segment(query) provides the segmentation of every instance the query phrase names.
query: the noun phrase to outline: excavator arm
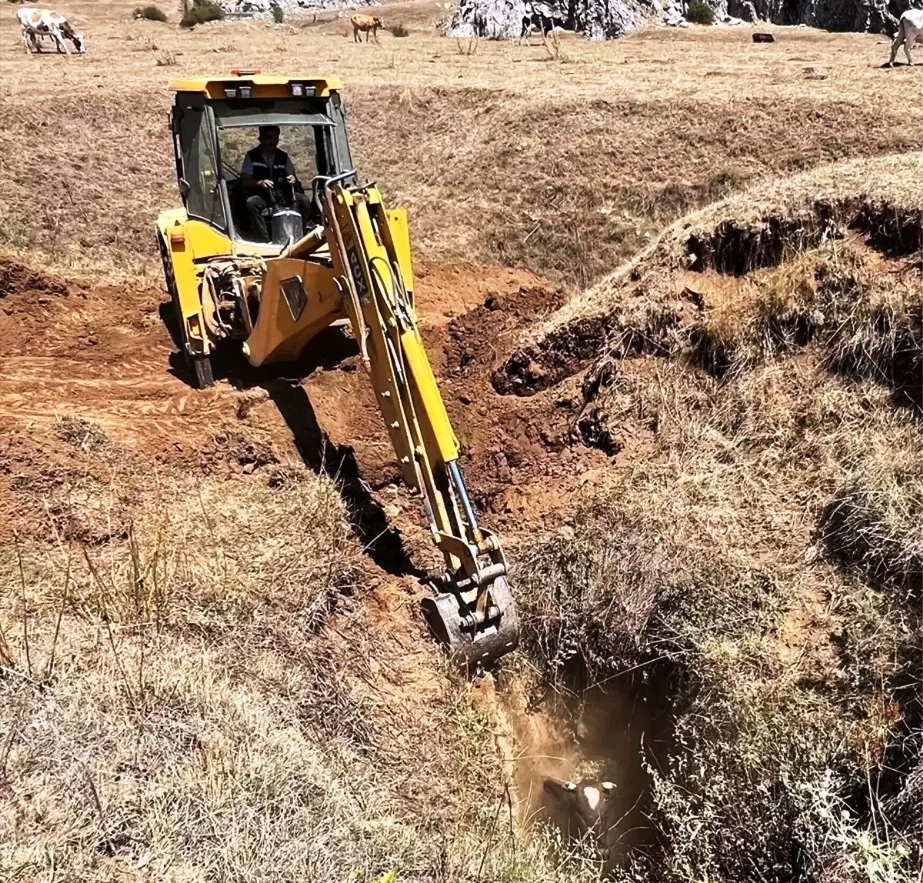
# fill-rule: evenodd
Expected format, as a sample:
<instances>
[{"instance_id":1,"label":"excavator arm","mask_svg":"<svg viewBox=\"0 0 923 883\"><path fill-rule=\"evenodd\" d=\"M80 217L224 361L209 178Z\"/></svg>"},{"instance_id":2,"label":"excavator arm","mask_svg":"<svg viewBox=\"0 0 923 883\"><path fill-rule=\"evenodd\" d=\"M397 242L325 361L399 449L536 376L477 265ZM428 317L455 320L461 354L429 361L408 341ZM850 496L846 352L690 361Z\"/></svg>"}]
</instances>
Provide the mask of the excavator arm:
<instances>
[{"instance_id":1,"label":"excavator arm","mask_svg":"<svg viewBox=\"0 0 923 883\"><path fill-rule=\"evenodd\" d=\"M403 210L387 210L375 185L351 186L342 183L350 174L326 181L322 190L325 236L343 303L407 485L420 493L432 536L446 563L439 595L423 600L424 614L436 637L446 644L452 657L472 668L484 664L516 648L518 641L518 619L507 580L507 565L498 537L478 524L459 466L459 447L420 335L414 304L407 224Z\"/></svg>"},{"instance_id":2,"label":"excavator arm","mask_svg":"<svg viewBox=\"0 0 923 883\"><path fill-rule=\"evenodd\" d=\"M407 218L402 210L387 210L375 185L354 185L338 79L310 74L278 75L237 68L230 76L176 79L170 85L176 95L170 122L178 181L185 207L162 211L158 218L158 243L181 337L181 347L202 388L214 382L211 359L217 348L239 340L241 351L253 366L297 359L321 330L345 318L351 325L406 483L421 497L433 540L446 562L438 593L424 602L424 612L435 635L448 645L451 656L473 668L513 651L518 642L518 622L507 580L507 564L497 536L479 526L459 466L459 447L421 338L415 311ZM307 137L290 139L293 144L314 145L315 168L324 172L311 181L314 199L323 220L281 249L283 208L277 205L280 231L272 243L253 242L238 199L240 183L224 176L238 129L265 124L299 127Z\"/></svg>"}]
</instances>

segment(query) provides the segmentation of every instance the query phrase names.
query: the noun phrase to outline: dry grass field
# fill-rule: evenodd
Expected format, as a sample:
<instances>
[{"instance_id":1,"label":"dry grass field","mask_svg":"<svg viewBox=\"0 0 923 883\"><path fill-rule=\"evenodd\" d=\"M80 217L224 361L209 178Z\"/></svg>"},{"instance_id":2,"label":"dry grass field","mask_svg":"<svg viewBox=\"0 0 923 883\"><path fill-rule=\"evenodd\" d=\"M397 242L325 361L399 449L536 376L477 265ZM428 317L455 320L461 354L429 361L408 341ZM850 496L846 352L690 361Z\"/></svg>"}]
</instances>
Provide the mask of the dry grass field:
<instances>
[{"instance_id":1,"label":"dry grass field","mask_svg":"<svg viewBox=\"0 0 923 883\"><path fill-rule=\"evenodd\" d=\"M132 21L133 4L61 1L57 6L89 39L86 57L26 56L11 5L0 11L0 347L0 495L0 881L271 881L582 883L606 874L625 883L902 883L923 880L923 615L923 303L920 68L884 69L886 38L773 27L777 43L753 45L748 28L652 29L606 45L571 36L520 45L439 38L434 25L447 11L431 2L388 4L380 44L354 45L345 19L289 15L283 24L232 20L181 30L173 6L166 23ZM410 212L423 332L459 438L475 502L513 558L524 645L493 677L470 685L449 668L417 616L434 561L416 500L405 493L351 341L328 334L301 363L267 371L224 364L217 387L197 393L173 347L153 234L156 211L177 202L167 125L168 79L241 67L334 72L344 80L353 153L361 173ZM608 861L546 822L540 782L545 775L608 777L618 784L618 843Z\"/></svg>"},{"instance_id":2,"label":"dry grass field","mask_svg":"<svg viewBox=\"0 0 923 883\"><path fill-rule=\"evenodd\" d=\"M383 8L386 23L404 23L411 36L398 39L383 31L379 46L354 45L343 21L306 26L226 21L183 31L173 23L131 22L127 3L60 4L87 33L92 47L85 58L27 58L19 45L12 7L2 21L3 156L26 156L20 146L29 143L28 162L9 164L2 241L9 249L42 249L56 262L88 269L105 264L135 278L140 270L156 275L148 234L151 213L175 199L165 121L170 98L163 85L171 77L251 65L269 70L287 66L337 72L346 83L355 155L361 170L411 210L418 250L445 259L522 265L576 288L602 277L675 218L758 179L773 179L831 160L911 150L920 146L919 108L905 97L919 88L912 69L879 70L889 51L884 38L869 35L824 35L801 29L780 29L777 44L753 45L748 29L655 30L608 44L590 44L575 36L562 37L557 50L533 39L528 47L482 40L476 47L437 37L432 23L446 11L424 3ZM34 164L55 169L54 187L35 189L30 169ZM47 131L61 137L36 139L31 133Z\"/></svg>"}]
</instances>

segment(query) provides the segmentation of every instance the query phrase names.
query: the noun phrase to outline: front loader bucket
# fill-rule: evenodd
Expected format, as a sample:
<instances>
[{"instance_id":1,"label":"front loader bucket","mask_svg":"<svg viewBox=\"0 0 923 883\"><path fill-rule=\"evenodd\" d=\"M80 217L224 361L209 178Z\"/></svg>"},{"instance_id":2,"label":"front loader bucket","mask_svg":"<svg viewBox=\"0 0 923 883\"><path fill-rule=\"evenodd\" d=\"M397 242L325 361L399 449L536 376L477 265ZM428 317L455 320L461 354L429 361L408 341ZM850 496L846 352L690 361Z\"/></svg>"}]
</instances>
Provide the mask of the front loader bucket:
<instances>
[{"instance_id":1,"label":"front loader bucket","mask_svg":"<svg viewBox=\"0 0 923 883\"><path fill-rule=\"evenodd\" d=\"M494 581L491 590L493 604L500 614L473 628L466 624L467 617L463 614L458 598L449 592L433 598L425 598L422 602L423 613L431 630L437 639L446 646L450 659L471 671L480 666L486 666L515 649L519 642L519 629L518 616L507 581L501 577Z\"/></svg>"}]
</instances>

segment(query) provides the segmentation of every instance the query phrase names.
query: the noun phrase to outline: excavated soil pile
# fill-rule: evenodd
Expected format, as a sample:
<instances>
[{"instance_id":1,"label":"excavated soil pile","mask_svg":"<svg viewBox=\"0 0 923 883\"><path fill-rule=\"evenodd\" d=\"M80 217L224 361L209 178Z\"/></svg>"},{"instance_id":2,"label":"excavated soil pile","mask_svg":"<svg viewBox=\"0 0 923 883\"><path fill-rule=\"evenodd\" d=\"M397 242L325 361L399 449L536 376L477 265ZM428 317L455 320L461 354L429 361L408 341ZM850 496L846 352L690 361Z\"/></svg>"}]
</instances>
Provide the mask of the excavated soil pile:
<instances>
[{"instance_id":1,"label":"excavated soil pile","mask_svg":"<svg viewBox=\"0 0 923 883\"><path fill-rule=\"evenodd\" d=\"M700 284L731 290L735 278L760 284L761 277L787 260L828 243L857 237L871 250L894 260L919 254L922 246L923 215L910 195L900 190L900 181L917 173L917 161L911 156L876 159L868 168L862 161L822 169L791 180L775 194L756 189L684 218L668 228L655 244L547 321L545 329L524 331L519 345L497 370L492 382L499 393L529 396L583 370L604 352L616 360L638 356L675 354L714 305L703 297Z\"/></svg>"},{"instance_id":2,"label":"excavated soil pile","mask_svg":"<svg viewBox=\"0 0 923 883\"><path fill-rule=\"evenodd\" d=\"M0 419L11 437L6 473L28 474L35 461L52 470L63 455L26 440L30 422L51 427L64 418L98 426L105 437L154 462L209 473L270 474L284 460L299 456L315 469L364 483L392 513L408 509L394 527L420 539L421 553L429 549L417 502L406 499L370 385L360 369L355 346L345 334L334 330L319 338L316 350L301 364L256 371L237 359L223 360L220 373L227 379L209 391L195 391L167 331L172 318L159 290L147 288L113 288L66 281L10 261L0 262L1 308L6 317L0 335L8 360L0 384ZM548 316L565 301L564 291L530 274L500 268L422 267L417 298L426 344L463 451L463 465L477 505L501 531L528 534L549 518L552 525L563 500L580 486L593 459L588 451L570 459L557 456L572 439L580 399L576 386L561 388L550 401L520 401L513 409L491 389L489 378L523 328Z\"/></svg>"}]
</instances>

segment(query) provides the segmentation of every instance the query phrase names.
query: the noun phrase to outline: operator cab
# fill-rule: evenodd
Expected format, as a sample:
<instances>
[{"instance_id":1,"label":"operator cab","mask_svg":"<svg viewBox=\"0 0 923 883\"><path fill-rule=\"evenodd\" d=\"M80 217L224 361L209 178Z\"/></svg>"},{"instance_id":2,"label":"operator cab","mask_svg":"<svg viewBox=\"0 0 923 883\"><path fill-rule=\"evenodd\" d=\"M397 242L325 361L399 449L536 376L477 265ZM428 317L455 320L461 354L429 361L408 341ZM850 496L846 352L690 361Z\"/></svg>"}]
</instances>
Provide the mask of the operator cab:
<instances>
[{"instance_id":1,"label":"operator cab","mask_svg":"<svg viewBox=\"0 0 923 883\"><path fill-rule=\"evenodd\" d=\"M232 77L174 81L169 85L176 93L171 119L178 184L188 217L203 221L225 236L260 253L276 253L322 219L318 190L325 179L352 171L339 83L332 78L263 76L257 71L237 70ZM297 181L289 183L280 163L268 170L271 187L257 187L257 179L267 177L267 167L260 162L261 132L268 127L278 129L278 150L284 151Z\"/></svg>"}]
</instances>

